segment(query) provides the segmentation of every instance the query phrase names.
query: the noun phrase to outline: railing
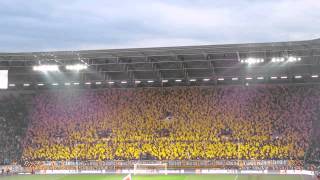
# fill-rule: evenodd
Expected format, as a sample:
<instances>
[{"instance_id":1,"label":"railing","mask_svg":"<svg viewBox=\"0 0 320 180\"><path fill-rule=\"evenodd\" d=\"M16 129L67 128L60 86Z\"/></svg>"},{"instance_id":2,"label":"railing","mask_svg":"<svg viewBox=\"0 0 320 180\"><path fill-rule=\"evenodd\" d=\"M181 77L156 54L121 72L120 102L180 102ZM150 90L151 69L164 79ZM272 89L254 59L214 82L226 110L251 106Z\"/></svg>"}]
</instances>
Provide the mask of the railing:
<instances>
[{"instance_id":1,"label":"railing","mask_svg":"<svg viewBox=\"0 0 320 180\"><path fill-rule=\"evenodd\" d=\"M299 160L168 160L164 161L152 160L132 160L128 161L120 160L113 161L46 161L28 162L23 166L38 169L58 170L60 169L91 170L101 170L105 169L106 170L129 169L134 167L134 164L153 164L168 163L168 169L183 169L206 168L214 168L237 169L248 169L252 168L259 169L295 169L302 168L303 162Z\"/></svg>"}]
</instances>

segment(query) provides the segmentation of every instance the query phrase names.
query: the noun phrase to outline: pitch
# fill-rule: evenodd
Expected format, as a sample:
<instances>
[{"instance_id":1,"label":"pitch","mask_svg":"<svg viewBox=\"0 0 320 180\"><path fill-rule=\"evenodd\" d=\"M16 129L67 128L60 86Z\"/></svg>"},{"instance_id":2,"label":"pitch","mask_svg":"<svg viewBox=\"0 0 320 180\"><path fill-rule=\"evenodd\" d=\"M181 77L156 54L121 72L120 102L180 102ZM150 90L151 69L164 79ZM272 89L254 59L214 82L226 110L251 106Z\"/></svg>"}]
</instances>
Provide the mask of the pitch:
<instances>
[{"instance_id":1,"label":"pitch","mask_svg":"<svg viewBox=\"0 0 320 180\"><path fill-rule=\"evenodd\" d=\"M313 180L316 179L310 176L292 175L138 175L136 176L132 176L132 180ZM20 176L0 176L0 180L122 180L125 175L22 175Z\"/></svg>"}]
</instances>

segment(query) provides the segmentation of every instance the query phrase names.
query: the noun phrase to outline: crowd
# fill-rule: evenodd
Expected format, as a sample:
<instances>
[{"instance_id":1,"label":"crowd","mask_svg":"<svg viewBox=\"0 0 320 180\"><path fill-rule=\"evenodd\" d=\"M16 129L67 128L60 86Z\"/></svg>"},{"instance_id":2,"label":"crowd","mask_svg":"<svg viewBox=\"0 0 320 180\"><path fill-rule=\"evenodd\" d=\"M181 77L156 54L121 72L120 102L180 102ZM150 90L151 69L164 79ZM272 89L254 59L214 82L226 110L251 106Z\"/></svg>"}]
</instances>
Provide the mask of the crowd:
<instances>
[{"instance_id":1,"label":"crowd","mask_svg":"<svg viewBox=\"0 0 320 180\"><path fill-rule=\"evenodd\" d=\"M5 164L10 164L14 162L18 162L20 159L22 153L22 149L21 144L22 140L25 136L25 132L27 128L28 110L25 104L25 98L22 96L9 94L11 95L1 95L0 100L0 165Z\"/></svg>"},{"instance_id":2,"label":"crowd","mask_svg":"<svg viewBox=\"0 0 320 180\"><path fill-rule=\"evenodd\" d=\"M315 86L262 85L258 86L185 87L163 88L143 88L121 89L91 90L59 90L42 92L36 95L26 136L23 142L23 160L61 160L84 159L96 160L139 159L143 158L164 160L187 159L303 159L306 152L310 146L310 138L312 134L313 122L319 120L320 88Z\"/></svg>"},{"instance_id":3,"label":"crowd","mask_svg":"<svg viewBox=\"0 0 320 180\"><path fill-rule=\"evenodd\" d=\"M313 128L313 131L311 139L311 143L309 148L306 153L306 159L308 163L311 163L320 165L320 121L318 120L312 124ZM320 169L320 166L319 167Z\"/></svg>"}]
</instances>

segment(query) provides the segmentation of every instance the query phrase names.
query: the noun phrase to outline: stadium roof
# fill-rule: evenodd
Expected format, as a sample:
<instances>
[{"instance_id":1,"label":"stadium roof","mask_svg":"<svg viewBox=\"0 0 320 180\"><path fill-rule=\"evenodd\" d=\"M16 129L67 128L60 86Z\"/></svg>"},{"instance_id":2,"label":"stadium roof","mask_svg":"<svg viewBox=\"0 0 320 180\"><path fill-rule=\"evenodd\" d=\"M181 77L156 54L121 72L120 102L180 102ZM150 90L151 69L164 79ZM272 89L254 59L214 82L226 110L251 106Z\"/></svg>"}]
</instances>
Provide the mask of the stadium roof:
<instances>
[{"instance_id":1,"label":"stadium roof","mask_svg":"<svg viewBox=\"0 0 320 180\"><path fill-rule=\"evenodd\" d=\"M260 43L218 45L193 46L171 47L147 48L118 49L96 50L68 51L41 52L19 53L0 53L0 69L9 69L9 83L13 83L17 84L28 83L34 84L41 83L88 82L105 82L112 81L117 82L126 81L130 84L136 81L147 82L147 81L162 82L162 80L174 81L178 79L186 82L192 79L206 79L215 84L219 82L219 78L227 81L228 79L237 78L244 80L250 80L260 76L268 78L273 77L288 77L283 79L290 81L297 75L305 77L310 77L314 75L320 75L319 56L320 58L320 39L315 40L288 42ZM54 64L60 67L60 72L45 73L33 71L32 67L41 64ZM82 63L88 64L88 69L78 72L73 72L69 71L64 68L66 65ZM272 62L274 58L283 58L287 59L290 57L301 58L301 61L293 62ZM243 63L250 58L254 58L259 60L257 64Z\"/></svg>"}]
</instances>

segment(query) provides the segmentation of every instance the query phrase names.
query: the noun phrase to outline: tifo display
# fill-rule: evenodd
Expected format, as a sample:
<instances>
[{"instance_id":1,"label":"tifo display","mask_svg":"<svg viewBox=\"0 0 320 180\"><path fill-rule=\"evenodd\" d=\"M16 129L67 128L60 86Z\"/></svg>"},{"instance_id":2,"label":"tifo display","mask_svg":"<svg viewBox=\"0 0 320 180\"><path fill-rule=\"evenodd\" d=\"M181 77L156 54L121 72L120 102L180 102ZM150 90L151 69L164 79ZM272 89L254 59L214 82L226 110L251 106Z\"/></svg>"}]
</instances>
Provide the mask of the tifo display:
<instances>
[{"instance_id":1,"label":"tifo display","mask_svg":"<svg viewBox=\"0 0 320 180\"><path fill-rule=\"evenodd\" d=\"M269 85L252 86L192 87L158 88L117 89L96 90L64 90L46 91L37 93L33 100L34 107L30 115L31 121L28 126L27 132L22 144L24 160L69 160L73 159L90 160L111 160L156 159L161 160L190 159L303 159L307 151L316 156L319 155L319 151L310 150L310 143L313 130L313 121L319 117L320 93L320 88L316 86Z\"/></svg>"}]
</instances>

